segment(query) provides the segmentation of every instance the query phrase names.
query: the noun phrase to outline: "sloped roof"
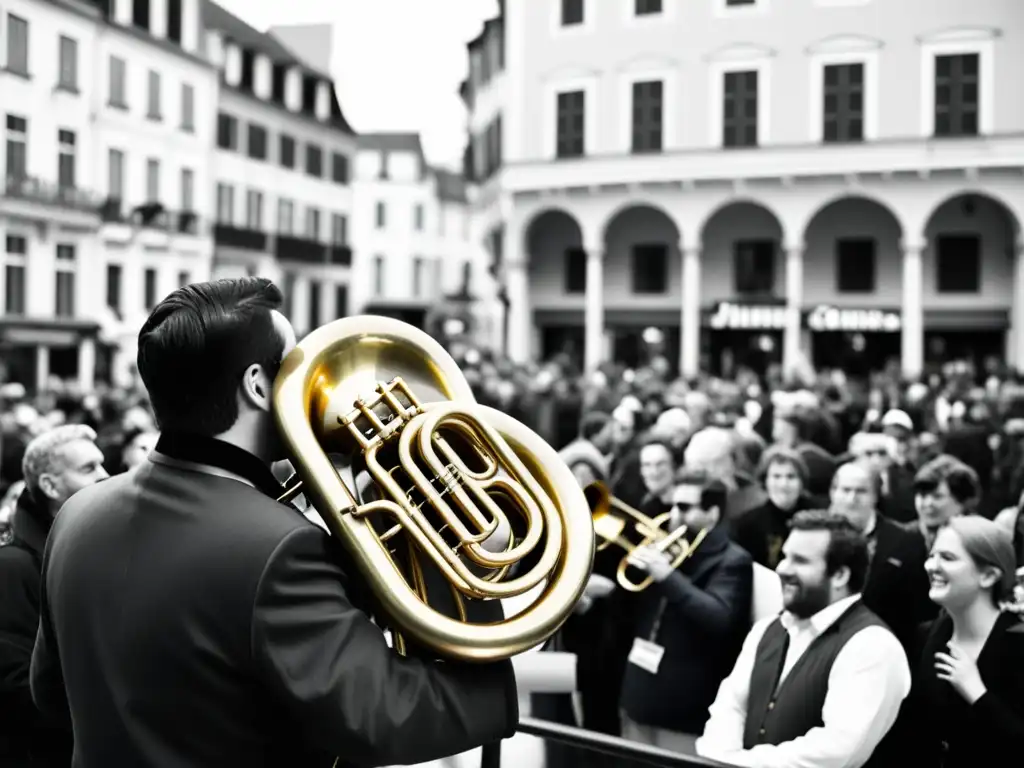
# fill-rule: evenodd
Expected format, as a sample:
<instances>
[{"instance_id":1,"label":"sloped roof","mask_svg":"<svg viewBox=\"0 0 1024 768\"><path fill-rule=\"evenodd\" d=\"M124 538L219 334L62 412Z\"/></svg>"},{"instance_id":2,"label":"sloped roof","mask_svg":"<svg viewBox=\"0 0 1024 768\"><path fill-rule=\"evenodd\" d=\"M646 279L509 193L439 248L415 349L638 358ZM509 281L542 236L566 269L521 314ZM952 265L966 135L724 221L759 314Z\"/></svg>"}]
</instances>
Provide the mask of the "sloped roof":
<instances>
[{"instance_id":1,"label":"sloped roof","mask_svg":"<svg viewBox=\"0 0 1024 768\"><path fill-rule=\"evenodd\" d=\"M374 133L364 133L359 136L359 148L388 152L411 152L423 156L422 144L418 133L410 132L378 132Z\"/></svg>"}]
</instances>

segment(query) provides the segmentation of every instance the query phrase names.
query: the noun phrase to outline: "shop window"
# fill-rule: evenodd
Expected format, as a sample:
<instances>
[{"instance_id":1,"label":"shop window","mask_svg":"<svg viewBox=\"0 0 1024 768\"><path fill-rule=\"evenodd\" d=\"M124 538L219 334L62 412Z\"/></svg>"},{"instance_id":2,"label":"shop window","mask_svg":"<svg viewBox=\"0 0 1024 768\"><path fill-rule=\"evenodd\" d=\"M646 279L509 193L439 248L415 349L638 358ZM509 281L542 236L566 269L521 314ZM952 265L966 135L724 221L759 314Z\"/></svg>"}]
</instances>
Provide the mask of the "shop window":
<instances>
[{"instance_id":1,"label":"shop window","mask_svg":"<svg viewBox=\"0 0 1024 768\"><path fill-rule=\"evenodd\" d=\"M735 290L738 294L749 295L772 295L775 284L775 242L768 240L747 240L734 243L734 268Z\"/></svg>"},{"instance_id":2,"label":"shop window","mask_svg":"<svg viewBox=\"0 0 1024 768\"><path fill-rule=\"evenodd\" d=\"M564 253L564 289L566 294L584 294L586 290L587 255L583 248L568 248Z\"/></svg>"},{"instance_id":3,"label":"shop window","mask_svg":"<svg viewBox=\"0 0 1024 768\"><path fill-rule=\"evenodd\" d=\"M969 234L965 235L940 235L936 241L937 291L941 293L976 293L980 291L981 277L981 240L978 235Z\"/></svg>"},{"instance_id":4,"label":"shop window","mask_svg":"<svg viewBox=\"0 0 1024 768\"><path fill-rule=\"evenodd\" d=\"M663 244L637 244L632 247L632 270L633 292L637 294L660 294L666 291L668 279L668 247Z\"/></svg>"},{"instance_id":5,"label":"shop window","mask_svg":"<svg viewBox=\"0 0 1024 768\"><path fill-rule=\"evenodd\" d=\"M836 274L837 280L836 291L842 293L870 293L875 290L876 274L876 242L871 238L848 238L836 240Z\"/></svg>"}]
</instances>

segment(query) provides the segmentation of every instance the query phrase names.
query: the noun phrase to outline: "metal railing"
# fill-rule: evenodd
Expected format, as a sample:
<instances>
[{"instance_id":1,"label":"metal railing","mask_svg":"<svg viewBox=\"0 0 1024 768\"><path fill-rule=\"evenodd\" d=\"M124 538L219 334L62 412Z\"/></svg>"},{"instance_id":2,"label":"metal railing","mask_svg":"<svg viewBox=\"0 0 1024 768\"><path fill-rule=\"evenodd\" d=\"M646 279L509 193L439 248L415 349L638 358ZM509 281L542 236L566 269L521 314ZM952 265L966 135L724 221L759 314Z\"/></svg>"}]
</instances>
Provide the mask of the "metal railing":
<instances>
[{"instance_id":1,"label":"metal railing","mask_svg":"<svg viewBox=\"0 0 1024 768\"><path fill-rule=\"evenodd\" d=\"M725 768L725 764L696 756L667 750L580 728L529 717L522 717L517 732L534 736L590 751L662 768ZM482 749L480 768L501 768L501 742L485 745Z\"/></svg>"}]
</instances>

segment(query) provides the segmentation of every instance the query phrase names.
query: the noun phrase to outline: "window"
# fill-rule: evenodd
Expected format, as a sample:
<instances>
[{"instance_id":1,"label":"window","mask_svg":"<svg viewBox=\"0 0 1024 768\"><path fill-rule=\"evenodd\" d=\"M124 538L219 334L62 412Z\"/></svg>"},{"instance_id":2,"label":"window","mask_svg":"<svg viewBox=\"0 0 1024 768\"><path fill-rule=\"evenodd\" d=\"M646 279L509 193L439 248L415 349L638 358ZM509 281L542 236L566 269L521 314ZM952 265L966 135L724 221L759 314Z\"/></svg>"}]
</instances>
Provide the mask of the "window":
<instances>
[{"instance_id":1,"label":"window","mask_svg":"<svg viewBox=\"0 0 1024 768\"><path fill-rule=\"evenodd\" d=\"M24 315L26 310L26 266L28 247L27 237L17 235L7 234L5 240L6 259L5 264L5 313L15 315Z\"/></svg>"},{"instance_id":2,"label":"window","mask_svg":"<svg viewBox=\"0 0 1024 768\"><path fill-rule=\"evenodd\" d=\"M246 229L253 231L262 231L263 194L259 191L249 189L246 194Z\"/></svg>"},{"instance_id":3,"label":"window","mask_svg":"<svg viewBox=\"0 0 1024 768\"><path fill-rule=\"evenodd\" d=\"M585 294L586 288L587 254L584 249L575 247L564 250L564 290L566 294Z\"/></svg>"},{"instance_id":4,"label":"window","mask_svg":"<svg viewBox=\"0 0 1024 768\"><path fill-rule=\"evenodd\" d=\"M193 132L195 128L194 123L194 87L186 83L182 84L181 95L181 123L180 128L184 131L189 132Z\"/></svg>"},{"instance_id":5,"label":"window","mask_svg":"<svg viewBox=\"0 0 1024 768\"><path fill-rule=\"evenodd\" d=\"M218 117L217 132L217 147L229 150L236 150L238 146L238 122L236 118L230 115L223 113L219 113Z\"/></svg>"},{"instance_id":6,"label":"window","mask_svg":"<svg viewBox=\"0 0 1024 768\"><path fill-rule=\"evenodd\" d=\"M217 183L217 222L224 225L233 226L234 200L234 188L230 185L222 183Z\"/></svg>"},{"instance_id":7,"label":"window","mask_svg":"<svg viewBox=\"0 0 1024 768\"><path fill-rule=\"evenodd\" d=\"M121 295L122 273L122 266L118 264L108 264L106 271L106 304L119 318L121 315Z\"/></svg>"},{"instance_id":8,"label":"window","mask_svg":"<svg viewBox=\"0 0 1024 768\"><path fill-rule=\"evenodd\" d=\"M373 285L373 292L375 296L382 296L384 292L385 257L381 255L374 256Z\"/></svg>"},{"instance_id":9,"label":"window","mask_svg":"<svg viewBox=\"0 0 1024 768\"><path fill-rule=\"evenodd\" d=\"M934 108L934 135L940 137L971 136L979 134L980 68L980 56L976 53L969 54L941 55L935 57Z\"/></svg>"},{"instance_id":10,"label":"window","mask_svg":"<svg viewBox=\"0 0 1024 768\"><path fill-rule=\"evenodd\" d=\"M153 268L146 268L144 272L144 306L147 311L152 310L155 306L157 302L157 271Z\"/></svg>"},{"instance_id":11,"label":"window","mask_svg":"<svg viewBox=\"0 0 1024 768\"><path fill-rule=\"evenodd\" d=\"M343 318L348 316L348 286L345 284L336 284L335 289L335 318Z\"/></svg>"},{"instance_id":12,"label":"window","mask_svg":"<svg viewBox=\"0 0 1024 768\"><path fill-rule=\"evenodd\" d=\"M836 291L842 293L871 293L875 290L876 274L876 242L869 238L844 238L836 241Z\"/></svg>"},{"instance_id":13,"label":"window","mask_svg":"<svg viewBox=\"0 0 1024 768\"><path fill-rule=\"evenodd\" d=\"M584 0L561 0L561 26L570 26L583 25L585 18Z\"/></svg>"},{"instance_id":14,"label":"window","mask_svg":"<svg viewBox=\"0 0 1024 768\"><path fill-rule=\"evenodd\" d=\"M416 204L414 208L414 229L421 232L424 228L424 209L422 204Z\"/></svg>"},{"instance_id":15,"label":"window","mask_svg":"<svg viewBox=\"0 0 1024 768\"><path fill-rule=\"evenodd\" d=\"M158 72L150 70L148 74L148 87L147 118L158 121L162 120L161 107L161 80Z\"/></svg>"},{"instance_id":16,"label":"window","mask_svg":"<svg viewBox=\"0 0 1024 768\"><path fill-rule=\"evenodd\" d=\"M76 136L74 132L66 129L58 129L58 187L64 190L70 190L75 188L75 171L76 161L75 154Z\"/></svg>"},{"instance_id":17,"label":"window","mask_svg":"<svg viewBox=\"0 0 1024 768\"><path fill-rule=\"evenodd\" d=\"M384 229L386 225L386 210L385 203L381 201L376 202L375 217L376 229Z\"/></svg>"},{"instance_id":18,"label":"window","mask_svg":"<svg viewBox=\"0 0 1024 768\"><path fill-rule=\"evenodd\" d=\"M423 292L423 275L425 266L424 259L419 256L413 258L412 292L414 297L420 297Z\"/></svg>"},{"instance_id":19,"label":"window","mask_svg":"<svg viewBox=\"0 0 1024 768\"><path fill-rule=\"evenodd\" d=\"M332 153L332 180L336 183L344 185L349 184L349 162L348 157L340 153Z\"/></svg>"},{"instance_id":20,"label":"window","mask_svg":"<svg viewBox=\"0 0 1024 768\"><path fill-rule=\"evenodd\" d=\"M317 146L310 144L306 146L306 154L305 169L307 174L314 177L319 178L323 178L323 150Z\"/></svg>"},{"instance_id":21,"label":"window","mask_svg":"<svg viewBox=\"0 0 1024 768\"><path fill-rule=\"evenodd\" d=\"M293 203L289 200L282 198L278 200L278 217L277 230L279 234L290 236L293 234L293 220L294 212Z\"/></svg>"},{"instance_id":22,"label":"window","mask_svg":"<svg viewBox=\"0 0 1024 768\"><path fill-rule=\"evenodd\" d=\"M775 245L774 241L756 240L741 240L734 243L734 275L735 291L740 294L772 295L775 284Z\"/></svg>"},{"instance_id":23,"label":"window","mask_svg":"<svg viewBox=\"0 0 1024 768\"><path fill-rule=\"evenodd\" d=\"M319 242L321 229L320 210L311 206L307 208L306 221L306 229L305 234L308 239L314 241Z\"/></svg>"},{"instance_id":24,"label":"window","mask_svg":"<svg viewBox=\"0 0 1024 768\"><path fill-rule=\"evenodd\" d=\"M839 142L862 141L864 136L864 65L859 63L826 65L823 74L823 141L828 142Z\"/></svg>"},{"instance_id":25,"label":"window","mask_svg":"<svg viewBox=\"0 0 1024 768\"><path fill-rule=\"evenodd\" d=\"M75 287L76 255L74 246L67 244L57 244L56 249L55 315L59 317L73 317L75 313Z\"/></svg>"},{"instance_id":26,"label":"window","mask_svg":"<svg viewBox=\"0 0 1024 768\"><path fill-rule=\"evenodd\" d=\"M296 142L292 137L282 134L280 137L280 163L282 167L294 169L296 160Z\"/></svg>"},{"instance_id":27,"label":"window","mask_svg":"<svg viewBox=\"0 0 1024 768\"><path fill-rule=\"evenodd\" d=\"M6 69L13 73L21 75L29 75L29 26L27 21L8 12L7 17L7 52Z\"/></svg>"},{"instance_id":28,"label":"window","mask_svg":"<svg viewBox=\"0 0 1024 768\"><path fill-rule=\"evenodd\" d=\"M644 16L661 14L663 11L663 5L662 0L634 0L634 12L636 16Z\"/></svg>"},{"instance_id":29,"label":"window","mask_svg":"<svg viewBox=\"0 0 1024 768\"><path fill-rule=\"evenodd\" d=\"M267 160L268 140L268 135L265 127L255 124L250 124L248 128L248 156L253 159L262 160Z\"/></svg>"},{"instance_id":30,"label":"window","mask_svg":"<svg viewBox=\"0 0 1024 768\"><path fill-rule=\"evenodd\" d=\"M124 60L112 55L109 60L109 84L108 105L114 107L123 109L127 109L126 88L126 64Z\"/></svg>"},{"instance_id":31,"label":"window","mask_svg":"<svg viewBox=\"0 0 1024 768\"><path fill-rule=\"evenodd\" d=\"M59 39L59 54L58 87L66 90L77 91L77 69L78 49L76 40L62 35Z\"/></svg>"},{"instance_id":32,"label":"window","mask_svg":"<svg viewBox=\"0 0 1024 768\"><path fill-rule=\"evenodd\" d=\"M150 32L150 0L133 0L132 9L132 25Z\"/></svg>"},{"instance_id":33,"label":"window","mask_svg":"<svg viewBox=\"0 0 1024 768\"><path fill-rule=\"evenodd\" d=\"M758 145L758 71L724 72L723 129L722 141L724 147L752 147Z\"/></svg>"},{"instance_id":34,"label":"window","mask_svg":"<svg viewBox=\"0 0 1024 768\"><path fill-rule=\"evenodd\" d=\"M180 44L182 42L183 22L183 4L182 0L167 0L167 38L173 42Z\"/></svg>"},{"instance_id":35,"label":"window","mask_svg":"<svg viewBox=\"0 0 1024 768\"><path fill-rule=\"evenodd\" d=\"M725 0L725 5L728 7L732 7L751 6L756 5L757 0Z\"/></svg>"},{"instance_id":36,"label":"window","mask_svg":"<svg viewBox=\"0 0 1024 768\"><path fill-rule=\"evenodd\" d=\"M154 203L160 201L160 161L154 157L147 160L146 181L146 203Z\"/></svg>"},{"instance_id":37,"label":"window","mask_svg":"<svg viewBox=\"0 0 1024 768\"><path fill-rule=\"evenodd\" d=\"M331 219L331 243L337 245L347 245L348 240L347 236L348 220L346 215L337 213L333 213Z\"/></svg>"},{"instance_id":38,"label":"window","mask_svg":"<svg viewBox=\"0 0 1024 768\"><path fill-rule=\"evenodd\" d=\"M321 302L322 286L320 282L316 280L310 280L309 285L308 326L310 330L318 328L320 324L320 306Z\"/></svg>"},{"instance_id":39,"label":"window","mask_svg":"<svg viewBox=\"0 0 1024 768\"><path fill-rule=\"evenodd\" d=\"M663 244L637 244L632 247L632 272L633 292L637 294L660 294L666 292L668 281L668 247Z\"/></svg>"},{"instance_id":40,"label":"window","mask_svg":"<svg viewBox=\"0 0 1024 768\"><path fill-rule=\"evenodd\" d=\"M181 212L194 212L194 173L192 169L184 168L181 171Z\"/></svg>"},{"instance_id":41,"label":"window","mask_svg":"<svg viewBox=\"0 0 1024 768\"><path fill-rule=\"evenodd\" d=\"M631 148L634 153L653 152L661 152L663 145L663 118L664 114L663 97L664 88L662 81L642 81L633 83L632 90L632 143Z\"/></svg>"},{"instance_id":42,"label":"window","mask_svg":"<svg viewBox=\"0 0 1024 768\"><path fill-rule=\"evenodd\" d=\"M936 241L937 291L941 293L976 293L980 291L981 281L981 237L974 234L940 235Z\"/></svg>"},{"instance_id":43,"label":"window","mask_svg":"<svg viewBox=\"0 0 1024 768\"><path fill-rule=\"evenodd\" d=\"M584 156L586 150L585 131L585 91L580 90L564 93L558 93L557 99L556 156L560 158L571 158Z\"/></svg>"},{"instance_id":44,"label":"window","mask_svg":"<svg viewBox=\"0 0 1024 768\"><path fill-rule=\"evenodd\" d=\"M124 175L125 157L123 151L116 149L108 149L108 198L119 202L124 199Z\"/></svg>"},{"instance_id":45,"label":"window","mask_svg":"<svg viewBox=\"0 0 1024 768\"><path fill-rule=\"evenodd\" d=\"M28 176L27 159L27 146L28 122L24 117L8 114L6 118L6 176L16 181L24 180Z\"/></svg>"}]
</instances>

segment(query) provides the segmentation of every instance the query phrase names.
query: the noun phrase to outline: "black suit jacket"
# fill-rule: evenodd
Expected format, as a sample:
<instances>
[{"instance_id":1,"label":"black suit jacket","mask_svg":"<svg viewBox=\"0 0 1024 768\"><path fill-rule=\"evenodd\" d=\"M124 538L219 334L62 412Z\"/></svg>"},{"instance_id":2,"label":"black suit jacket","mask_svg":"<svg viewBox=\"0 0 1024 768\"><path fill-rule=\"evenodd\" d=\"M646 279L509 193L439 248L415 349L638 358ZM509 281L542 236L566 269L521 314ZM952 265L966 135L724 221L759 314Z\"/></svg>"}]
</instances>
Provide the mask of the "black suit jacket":
<instances>
[{"instance_id":1,"label":"black suit jacket","mask_svg":"<svg viewBox=\"0 0 1024 768\"><path fill-rule=\"evenodd\" d=\"M343 566L346 559L337 541L298 513L236 479L183 468L156 455L135 470L79 492L62 510L49 538L44 559L40 628L32 661L32 694L42 712L74 721L75 767L329 766L337 755L345 765L411 764L459 752L513 735L518 718L517 696L511 664L467 665L401 657L388 648L381 631L369 620L360 580Z\"/></svg>"},{"instance_id":2,"label":"black suit jacket","mask_svg":"<svg viewBox=\"0 0 1024 768\"><path fill-rule=\"evenodd\" d=\"M865 604L889 626L905 648L910 647L919 623L935 617L938 608L928 598L929 584L924 565L927 555L922 537L879 515L876 519L876 545L862 597Z\"/></svg>"}]
</instances>

